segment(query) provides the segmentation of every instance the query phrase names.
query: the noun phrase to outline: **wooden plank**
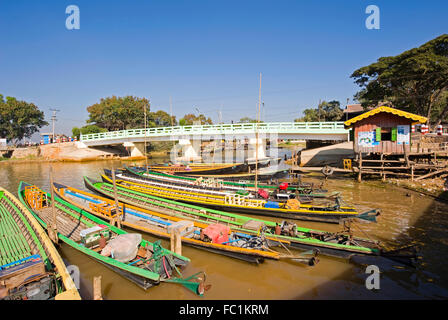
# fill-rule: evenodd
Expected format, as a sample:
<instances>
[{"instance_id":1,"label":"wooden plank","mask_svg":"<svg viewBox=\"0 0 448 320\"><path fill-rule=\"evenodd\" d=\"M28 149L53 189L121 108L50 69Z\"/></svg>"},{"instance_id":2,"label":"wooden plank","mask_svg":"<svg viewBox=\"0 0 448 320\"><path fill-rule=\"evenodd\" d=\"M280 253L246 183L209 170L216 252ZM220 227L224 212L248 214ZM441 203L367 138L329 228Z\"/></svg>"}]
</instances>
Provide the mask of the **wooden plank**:
<instances>
[{"instance_id":1,"label":"wooden plank","mask_svg":"<svg viewBox=\"0 0 448 320\"><path fill-rule=\"evenodd\" d=\"M448 172L448 169L444 168L444 169L439 170L426 174L415 179L415 181L417 181L423 179L439 174L439 173Z\"/></svg>"}]
</instances>

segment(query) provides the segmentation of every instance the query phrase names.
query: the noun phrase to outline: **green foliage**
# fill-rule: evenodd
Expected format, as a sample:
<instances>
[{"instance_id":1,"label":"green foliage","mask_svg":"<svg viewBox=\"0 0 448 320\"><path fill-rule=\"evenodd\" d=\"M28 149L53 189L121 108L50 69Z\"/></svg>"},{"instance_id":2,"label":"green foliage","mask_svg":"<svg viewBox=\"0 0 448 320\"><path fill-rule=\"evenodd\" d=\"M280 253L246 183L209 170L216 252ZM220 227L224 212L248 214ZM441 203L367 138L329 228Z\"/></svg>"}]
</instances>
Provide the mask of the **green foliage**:
<instances>
[{"instance_id":1,"label":"green foliage","mask_svg":"<svg viewBox=\"0 0 448 320\"><path fill-rule=\"evenodd\" d=\"M94 133L107 132L107 129L98 127L97 125L87 125L80 128L76 127L74 127L72 129L72 135L77 137L79 139L81 134L89 134Z\"/></svg>"},{"instance_id":2,"label":"green foliage","mask_svg":"<svg viewBox=\"0 0 448 320\"><path fill-rule=\"evenodd\" d=\"M201 114L198 116L193 115L195 114L186 114L183 118L179 120L179 125L181 126L188 125L192 125L196 122L200 122L202 125L207 124L213 124L213 123L210 117L206 118L205 115Z\"/></svg>"},{"instance_id":3,"label":"green foliage","mask_svg":"<svg viewBox=\"0 0 448 320\"><path fill-rule=\"evenodd\" d=\"M150 120L150 122L155 124L151 126L160 127L175 126L177 125L177 121L175 116L171 116L167 113L164 111L160 110L156 112L151 112L149 116Z\"/></svg>"},{"instance_id":4,"label":"green foliage","mask_svg":"<svg viewBox=\"0 0 448 320\"><path fill-rule=\"evenodd\" d=\"M86 122L95 124L99 127L107 129L108 131L132 129L135 128L140 128L144 127L144 111L146 107L148 127L153 126L150 122L150 106L149 101L145 98L139 98L131 96L121 97L111 96L113 97L102 98L99 103L93 104L86 109L89 113L89 118Z\"/></svg>"},{"instance_id":5,"label":"green foliage","mask_svg":"<svg viewBox=\"0 0 448 320\"><path fill-rule=\"evenodd\" d=\"M306 109L303 111L304 117L296 119L295 118L295 122L312 122L341 121L343 115L343 111L340 107L340 102L335 100L328 102L324 101L319 104L317 108L313 109L313 108Z\"/></svg>"},{"instance_id":6,"label":"green foliage","mask_svg":"<svg viewBox=\"0 0 448 320\"><path fill-rule=\"evenodd\" d=\"M24 101L20 101L12 97L6 97L6 101L4 100L3 95L0 95L0 137L3 137L10 141L18 142L24 138L29 138L42 127L49 124L44 119L44 113L38 109L36 105Z\"/></svg>"},{"instance_id":7,"label":"green foliage","mask_svg":"<svg viewBox=\"0 0 448 320\"><path fill-rule=\"evenodd\" d=\"M355 79L355 83L362 89L354 96L364 107L384 105L395 106L403 110L425 116L429 119L440 121L448 116L448 104L446 103L448 87L448 35L444 34L428 42L417 48L413 48L398 55L380 58L374 63L354 71L351 77Z\"/></svg>"},{"instance_id":8,"label":"green foliage","mask_svg":"<svg viewBox=\"0 0 448 320\"><path fill-rule=\"evenodd\" d=\"M244 117L240 119L239 122L240 123L257 123L257 120L255 119L253 119L249 117Z\"/></svg>"}]
</instances>

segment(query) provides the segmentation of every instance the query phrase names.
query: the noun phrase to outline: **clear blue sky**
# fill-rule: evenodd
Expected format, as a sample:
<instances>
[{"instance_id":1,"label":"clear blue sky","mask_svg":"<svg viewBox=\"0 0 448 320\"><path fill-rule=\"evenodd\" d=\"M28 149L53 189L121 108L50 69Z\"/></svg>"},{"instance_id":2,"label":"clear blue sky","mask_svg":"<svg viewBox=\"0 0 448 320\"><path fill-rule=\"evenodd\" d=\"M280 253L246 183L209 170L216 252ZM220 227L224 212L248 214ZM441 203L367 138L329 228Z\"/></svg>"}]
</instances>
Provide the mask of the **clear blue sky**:
<instances>
[{"instance_id":1,"label":"clear blue sky","mask_svg":"<svg viewBox=\"0 0 448 320\"><path fill-rule=\"evenodd\" d=\"M169 96L173 98L173 112L178 119L187 113L196 112L195 107L217 122L220 107L224 122L236 121L245 116L256 117L259 73L263 74L262 95L265 106L264 121L291 121L301 115L303 109L316 106L319 100L337 99L345 106L347 98L352 99L357 89L349 75L357 68L372 63L382 56L396 55L403 51L420 45L448 31L448 1L351 0L343 1L265 1L259 0L119 1L72 0L44 1L0 0L0 93L35 103L44 111L49 121L51 114L48 108L59 108L57 131L69 134L73 126L83 126L88 116L86 107L99 101L100 97L131 95L150 98L152 111L162 109L169 112ZM366 7L372 3L380 8L380 30L369 30L365 27ZM80 8L80 30L67 30L65 8L72 3Z\"/></svg>"}]
</instances>

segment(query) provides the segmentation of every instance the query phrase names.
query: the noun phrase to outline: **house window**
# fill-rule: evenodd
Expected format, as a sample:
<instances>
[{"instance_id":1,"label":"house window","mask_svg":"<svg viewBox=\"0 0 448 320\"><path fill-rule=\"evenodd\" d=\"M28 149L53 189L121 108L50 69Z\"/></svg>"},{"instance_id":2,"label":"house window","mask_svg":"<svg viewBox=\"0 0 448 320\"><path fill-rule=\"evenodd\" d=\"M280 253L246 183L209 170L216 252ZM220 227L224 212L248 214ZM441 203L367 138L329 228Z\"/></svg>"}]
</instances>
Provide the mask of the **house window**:
<instances>
[{"instance_id":1,"label":"house window","mask_svg":"<svg viewBox=\"0 0 448 320\"><path fill-rule=\"evenodd\" d=\"M391 129L393 128L381 128L381 141L391 141Z\"/></svg>"},{"instance_id":2,"label":"house window","mask_svg":"<svg viewBox=\"0 0 448 320\"><path fill-rule=\"evenodd\" d=\"M395 127L380 127L376 128L376 141L397 141L397 128Z\"/></svg>"}]
</instances>

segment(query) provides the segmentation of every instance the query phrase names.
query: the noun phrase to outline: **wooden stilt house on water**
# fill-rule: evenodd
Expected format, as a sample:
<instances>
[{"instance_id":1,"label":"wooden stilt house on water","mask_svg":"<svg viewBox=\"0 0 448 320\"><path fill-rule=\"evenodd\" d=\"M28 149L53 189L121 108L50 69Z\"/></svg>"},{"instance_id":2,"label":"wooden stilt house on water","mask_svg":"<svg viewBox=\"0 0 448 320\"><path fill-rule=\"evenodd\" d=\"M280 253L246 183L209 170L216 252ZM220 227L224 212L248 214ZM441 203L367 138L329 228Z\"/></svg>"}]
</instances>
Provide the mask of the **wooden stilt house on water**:
<instances>
[{"instance_id":1,"label":"wooden stilt house on water","mask_svg":"<svg viewBox=\"0 0 448 320\"><path fill-rule=\"evenodd\" d=\"M364 113L345 122L344 124L346 128L352 128L352 135L354 147L354 151L357 155L359 152L366 153L391 154L404 154L410 152L411 144L411 125L418 123L426 123L427 118L414 114L389 107L381 106Z\"/></svg>"},{"instance_id":2,"label":"wooden stilt house on water","mask_svg":"<svg viewBox=\"0 0 448 320\"><path fill-rule=\"evenodd\" d=\"M351 139L353 142L354 152L356 156L355 161L358 164L354 167L358 173L358 181L361 181L361 174L380 174L384 180L386 175L401 176L408 176L413 179L416 166L416 162L410 159L411 149L411 125L419 123L426 123L428 118L389 107L381 106L366 112L351 119L347 120L344 124L346 128L351 128Z\"/></svg>"}]
</instances>

